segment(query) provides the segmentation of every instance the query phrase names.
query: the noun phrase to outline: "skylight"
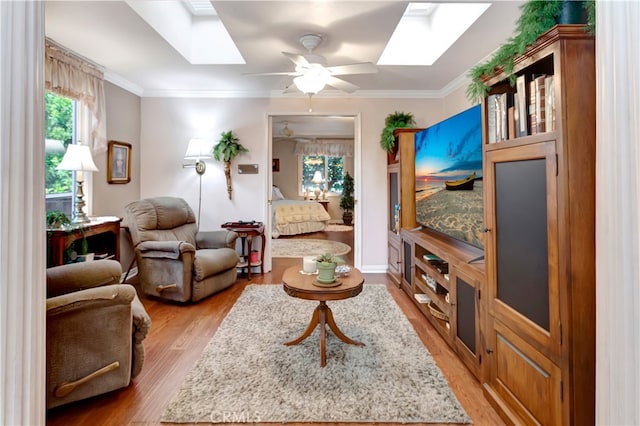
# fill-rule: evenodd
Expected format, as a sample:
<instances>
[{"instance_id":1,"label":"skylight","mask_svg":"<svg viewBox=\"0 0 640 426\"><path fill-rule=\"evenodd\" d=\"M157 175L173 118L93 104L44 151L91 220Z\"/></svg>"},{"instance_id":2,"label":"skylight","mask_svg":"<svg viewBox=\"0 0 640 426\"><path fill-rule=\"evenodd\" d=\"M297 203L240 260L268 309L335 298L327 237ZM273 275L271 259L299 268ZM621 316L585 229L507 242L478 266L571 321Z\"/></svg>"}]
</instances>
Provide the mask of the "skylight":
<instances>
[{"instance_id":1,"label":"skylight","mask_svg":"<svg viewBox=\"0 0 640 426\"><path fill-rule=\"evenodd\" d=\"M209 0L178 0L155 1L126 0L126 3L178 52L191 64L244 64L245 62L239 51Z\"/></svg>"},{"instance_id":2,"label":"skylight","mask_svg":"<svg viewBox=\"0 0 640 426\"><path fill-rule=\"evenodd\" d=\"M210 1L211 0L183 0L183 2L187 7L193 15L202 16L207 16L205 15L211 16L216 15L216 12Z\"/></svg>"},{"instance_id":3,"label":"skylight","mask_svg":"<svg viewBox=\"0 0 640 426\"><path fill-rule=\"evenodd\" d=\"M413 65L428 66L433 64L489 7L492 3L409 3L404 14L393 33L377 63L379 65Z\"/></svg>"}]
</instances>

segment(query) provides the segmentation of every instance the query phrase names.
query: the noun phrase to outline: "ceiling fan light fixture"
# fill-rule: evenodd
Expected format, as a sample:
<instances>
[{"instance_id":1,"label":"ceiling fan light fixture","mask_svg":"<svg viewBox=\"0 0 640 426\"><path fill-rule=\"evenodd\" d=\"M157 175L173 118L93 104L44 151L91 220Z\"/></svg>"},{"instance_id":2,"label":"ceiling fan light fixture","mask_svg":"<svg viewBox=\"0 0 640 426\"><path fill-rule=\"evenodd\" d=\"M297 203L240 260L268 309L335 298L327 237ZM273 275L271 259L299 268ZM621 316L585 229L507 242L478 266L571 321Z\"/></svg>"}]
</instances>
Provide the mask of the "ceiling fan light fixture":
<instances>
[{"instance_id":1,"label":"ceiling fan light fixture","mask_svg":"<svg viewBox=\"0 0 640 426\"><path fill-rule=\"evenodd\" d=\"M293 79L293 82L300 91L306 94L316 94L322 90L328 82L330 75L329 71L321 65L317 64L309 64L309 67L300 67L296 69L303 74Z\"/></svg>"},{"instance_id":2,"label":"ceiling fan light fixture","mask_svg":"<svg viewBox=\"0 0 640 426\"><path fill-rule=\"evenodd\" d=\"M304 75L293 78L293 81L297 88L302 92L306 94L316 94L322 90L326 84L326 79L316 75Z\"/></svg>"},{"instance_id":3,"label":"ceiling fan light fixture","mask_svg":"<svg viewBox=\"0 0 640 426\"><path fill-rule=\"evenodd\" d=\"M282 132L284 136L289 138L293 136L294 133L293 130L288 127L288 122L285 122Z\"/></svg>"}]
</instances>

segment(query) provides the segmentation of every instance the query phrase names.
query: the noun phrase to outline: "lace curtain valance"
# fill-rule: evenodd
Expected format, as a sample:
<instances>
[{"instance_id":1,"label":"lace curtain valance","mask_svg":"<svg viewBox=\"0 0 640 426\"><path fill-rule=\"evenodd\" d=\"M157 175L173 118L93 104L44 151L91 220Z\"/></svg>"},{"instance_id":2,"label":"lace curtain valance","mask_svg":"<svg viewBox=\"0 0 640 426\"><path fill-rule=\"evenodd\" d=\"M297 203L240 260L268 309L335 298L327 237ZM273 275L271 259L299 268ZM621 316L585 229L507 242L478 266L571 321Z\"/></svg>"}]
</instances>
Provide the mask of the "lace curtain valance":
<instances>
[{"instance_id":1,"label":"lace curtain valance","mask_svg":"<svg viewBox=\"0 0 640 426\"><path fill-rule=\"evenodd\" d=\"M353 147L354 143L353 139L316 139L310 142L297 142L294 151L295 155L315 155L336 156L353 157Z\"/></svg>"},{"instance_id":2,"label":"lace curtain valance","mask_svg":"<svg viewBox=\"0 0 640 426\"><path fill-rule=\"evenodd\" d=\"M91 141L83 141L92 148L94 153L105 152L107 148L106 129L106 115L103 71L82 58L68 51L51 40L47 39L45 43L45 89L52 92L75 100L80 102L90 110L92 118L91 123Z\"/></svg>"}]
</instances>

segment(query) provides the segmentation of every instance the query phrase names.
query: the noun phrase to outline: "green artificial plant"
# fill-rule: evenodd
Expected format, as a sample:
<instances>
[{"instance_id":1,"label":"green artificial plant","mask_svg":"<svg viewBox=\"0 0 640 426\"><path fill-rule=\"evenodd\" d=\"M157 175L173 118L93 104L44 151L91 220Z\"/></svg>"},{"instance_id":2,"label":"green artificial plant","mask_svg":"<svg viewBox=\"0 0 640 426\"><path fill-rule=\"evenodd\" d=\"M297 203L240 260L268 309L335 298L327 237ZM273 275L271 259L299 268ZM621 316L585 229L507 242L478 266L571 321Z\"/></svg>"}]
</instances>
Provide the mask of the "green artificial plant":
<instances>
[{"instance_id":1,"label":"green artificial plant","mask_svg":"<svg viewBox=\"0 0 640 426\"><path fill-rule=\"evenodd\" d=\"M347 171L343 180L343 188L342 195L339 206L343 211L343 223L346 225L351 225L353 218L353 210L355 206L354 193L354 180L352 176Z\"/></svg>"},{"instance_id":2,"label":"green artificial plant","mask_svg":"<svg viewBox=\"0 0 640 426\"><path fill-rule=\"evenodd\" d=\"M325 253L315 257L314 260L318 263L327 263L340 264L344 263L344 259L338 256L333 255L332 253Z\"/></svg>"},{"instance_id":3,"label":"green artificial plant","mask_svg":"<svg viewBox=\"0 0 640 426\"><path fill-rule=\"evenodd\" d=\"M415 126L415 120L412 113L399 112L397 111L388 115L385 120L385 125L382 131L380 142L382 148L389 153L392 153L394 148L395 142L393 131L398 128L403 128Z\"/></svg>"},{"instance_id":4,"label":"green artificial plant","mask_svg":"<svg viewBox=\"0 0 640 426\"><path fill-rule=\"evenodd\" d=\"M46 222L47 228L54 229L58 229L70 224L70 220L65 213L59 210L53 210L46 213Z\"/></svg>"},{"instance_id":5,"label":"green artificial plant","mask_svg":"<svg viewBox=\"0 0 640 426\"><path fill-rule=\"evenodd\" d=\"M499 48L487 62L476 65L467 73L471 80L466 91L467 98L473 103L477 103L488 95L489 89L484 80L502 71L513 86L517 77L513 74L515 58L524 53L528 46L532 45L543 33L559 23L576 23L567 20L577 19L572 8L578 7L586 17L585 31L593 33L595 28L595 0L576 1L572 0L531 0L520 6L521 15L516 24L515 35Z\"/></svg>"},{"instance_id":6,"label":"green artificial plant","mask_svg":"<svg viewBox=\"0 0 640 426\"><path fill-rule=\"evenodd\" d=\"M244 152L248 152L248 149L241 145L238 138L234 135L232 130L221 133L221 137L218 142L213 148L212 152L214 157L218 161L223 161L225 165L224 171L226 177L228 197L232 200L231 169L231 161L238 155Z\"/></svg>"}]
</instances>

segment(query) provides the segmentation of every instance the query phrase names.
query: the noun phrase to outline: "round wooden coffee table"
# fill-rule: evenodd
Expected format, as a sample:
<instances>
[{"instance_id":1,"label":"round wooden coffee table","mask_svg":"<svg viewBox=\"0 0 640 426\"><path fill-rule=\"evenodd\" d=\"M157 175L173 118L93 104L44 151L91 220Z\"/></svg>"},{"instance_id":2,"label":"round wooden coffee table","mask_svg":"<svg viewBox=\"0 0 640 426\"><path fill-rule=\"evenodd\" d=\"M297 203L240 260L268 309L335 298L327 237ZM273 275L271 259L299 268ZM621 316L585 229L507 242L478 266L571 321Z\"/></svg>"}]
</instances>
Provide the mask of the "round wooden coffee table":
<instances>
[{"instance_id":1,"label":"round wooden coffee table","mask_svg":"<svg viewBox=\"0 0 640 426\"><path fill-rule=\"evenodd\" d=\"M325 323L338 338L346 343L361 346L365 345L361 342L355 341L344 335L335 323L331 309L327 306L326 302L332 300L341 300L357 296L362 291L364 280L359 270L353 267L348 276L338 278L340 284L332 287L325 287L312 284L316 279L317 275L306 275L301 273L302 266L295 266L285 270L282 278L284 291L290 296L302 299L319 301L319 305L315 308L310 322L303 334L294 340L285 343L285 345L295 345L306 339L313 331L318 324L320 325L320 340L321 368L326 366L326 334Z\"/></svg>"}]
</instances>

